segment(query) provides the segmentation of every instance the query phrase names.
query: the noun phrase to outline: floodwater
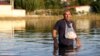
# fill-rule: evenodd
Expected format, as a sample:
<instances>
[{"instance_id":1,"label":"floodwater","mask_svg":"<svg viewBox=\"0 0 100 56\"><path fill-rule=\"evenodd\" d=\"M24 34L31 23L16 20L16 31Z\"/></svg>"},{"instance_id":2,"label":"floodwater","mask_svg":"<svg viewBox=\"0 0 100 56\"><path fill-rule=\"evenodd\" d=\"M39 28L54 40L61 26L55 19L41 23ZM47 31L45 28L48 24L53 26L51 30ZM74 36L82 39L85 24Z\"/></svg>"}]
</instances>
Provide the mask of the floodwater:
<instances>
[{"instance_id":1,"label":"floodwater","mask_svg":"<svg viewBox=\"0 0 100 56\"><path fill-rule=\"evenodd\" d=\"M33 31L29 31L25 30L25 22L23 21L0 21L1 25L0 23L0 56L53 56L53 42L51 32L35 32L32 30ZM80 51L69 53L71 55L65 55L68 56L100 56L100 49L99 51L100 47L100 29L94 29L91 33L90 31L90 35L89 33L78 33L78 35L81 40L82 46L79 50Z\"/></svg>"},{"instance_id":2,"label":"floodwater","mask_svg":"<svg viewBox=\"0 0 100 56\"><path fill-rule=\"evenodd\" d=\"M53 53L53 43L51 33L49 33L35 32L36 33L32 32L18 31L14 31L16 32L5 33L7 32L0 32L0 56L6 55L9 56L54 56L52 55ZM74 53L76 54L72 56L99 56L100 56L100 49L99 51L100 47L100 35L95 33L94 35L93 33L91 34L82 33L77 35L80 37L82 45L81 49L77 52ZM71 56L73 55L69 55Z\"/></svg>"}]
</instances>

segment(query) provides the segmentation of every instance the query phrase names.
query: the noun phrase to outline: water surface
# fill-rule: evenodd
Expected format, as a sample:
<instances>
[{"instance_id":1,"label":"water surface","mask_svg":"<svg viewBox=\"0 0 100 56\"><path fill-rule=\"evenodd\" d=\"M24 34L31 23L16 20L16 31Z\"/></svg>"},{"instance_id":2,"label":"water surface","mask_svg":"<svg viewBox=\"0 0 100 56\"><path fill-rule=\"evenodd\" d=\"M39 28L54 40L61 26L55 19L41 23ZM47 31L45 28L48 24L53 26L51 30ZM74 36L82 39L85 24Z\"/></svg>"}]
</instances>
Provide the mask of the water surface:
<instances>
[{"instance_id":1,"label":"water surface","mask_svg":"<svg viewBox=\"0 0 100 56\"><path fill-rule=\"evenodd\" d=\"M0 56L54 56L52 55L53 53L53 42L51 32L48 31L51 30L47 26L43 28L40 27L38 30L36 27L36 29L33 27L29 25L26 24L28 23L24 20L15 20L17 21L9 20L0 20ZM81 40L82 45L81 49L77 52L67 53L68 54L72 54L67 56L100 56L100 49L99 51L100 47L100 37L99 39L100 35L100 30L99 28L97 29L95 28L90 30L92 31L87 33L83 32L78 32L78 35ZM43 23L41 26L43 27ZM28 28L32 28L31 29L30 29ZM35 30L31 30L33 29ZM36 32L37 31L39 32Z\"/></svg>"},{"instance_id":2,"label":"water surface","mask_svg":"<svg viewBox=\"0 0 100 56\"><path fill-rule=\"evenodd\" d=\"M31 32L19 31L15 32L17 31L13 32L8 32L10 33L6 32L8 33L4 32L0 32L0 56L5 55L12 56L10 55L15 56L54 56L52 55L53 51L53 42L52 37L50 32L46 33L38 32ZM81 38L82 48L73 56L100 56L100 49L99 51L100 47L100 35L98 34L87 34L81 33L80 35L79 33L80 40Z\"/></svg>"}]
</instances>

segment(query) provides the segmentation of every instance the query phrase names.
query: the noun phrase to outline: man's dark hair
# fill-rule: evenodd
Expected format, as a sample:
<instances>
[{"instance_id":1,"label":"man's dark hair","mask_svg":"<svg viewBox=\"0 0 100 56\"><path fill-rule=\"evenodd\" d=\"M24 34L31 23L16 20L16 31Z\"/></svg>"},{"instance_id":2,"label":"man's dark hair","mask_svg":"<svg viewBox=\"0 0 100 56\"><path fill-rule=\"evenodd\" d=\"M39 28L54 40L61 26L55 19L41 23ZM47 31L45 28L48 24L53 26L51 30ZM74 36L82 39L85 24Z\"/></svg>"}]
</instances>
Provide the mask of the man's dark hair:
<instances>
[{"instance_id":1,"label":"man's dark hair","mask_svg":"<svg viewBox=\"0 0 100 56\"><path fill-rule=\"evenodd\" d=\"M70 12L71 13L69 9L65 9L67 10L64 10L63 16L67 13L65 12Z\"/></svg>"}]
</instances>

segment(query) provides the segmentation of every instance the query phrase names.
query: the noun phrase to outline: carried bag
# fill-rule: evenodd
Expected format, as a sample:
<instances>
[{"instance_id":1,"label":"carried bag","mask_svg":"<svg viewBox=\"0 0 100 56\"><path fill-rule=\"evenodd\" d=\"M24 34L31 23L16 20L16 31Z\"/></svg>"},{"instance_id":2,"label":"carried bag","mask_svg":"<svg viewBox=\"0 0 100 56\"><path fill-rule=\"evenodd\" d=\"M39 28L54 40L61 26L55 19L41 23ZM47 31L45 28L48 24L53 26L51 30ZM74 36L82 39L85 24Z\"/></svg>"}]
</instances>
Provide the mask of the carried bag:
<instances>
[{"instance_id":1,"label":"carried bag","mask_svg":"<svg viewBox=\"0 0 100 56\"><path fill-rule=\"evenodd\" d=\"M72 23L70 23L70 26L72 27L69 28L66 23L65 34L65 38L72 39L78 38L77 37L77 35L74 30L72 26Z\"/></svg>"}]
</instances>

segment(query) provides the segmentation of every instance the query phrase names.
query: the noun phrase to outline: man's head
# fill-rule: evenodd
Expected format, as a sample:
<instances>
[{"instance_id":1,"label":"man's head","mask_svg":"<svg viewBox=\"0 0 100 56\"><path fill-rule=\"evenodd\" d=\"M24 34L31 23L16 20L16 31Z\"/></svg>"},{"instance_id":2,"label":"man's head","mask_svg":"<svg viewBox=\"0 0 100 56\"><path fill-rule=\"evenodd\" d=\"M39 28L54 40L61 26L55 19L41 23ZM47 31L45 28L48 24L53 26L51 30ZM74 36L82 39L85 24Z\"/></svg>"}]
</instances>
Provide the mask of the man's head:
<instances>
[{"instance_id":1,"label":"man's head","mask_svg":"<svg viewBox=\"0 0 100 56\"><path fill-rule=\"evenodd\" d=\"M70 21L71 19L71 12L68 10L66 10L63 15L65 20Z\"/></svg>"}]
</instances>

